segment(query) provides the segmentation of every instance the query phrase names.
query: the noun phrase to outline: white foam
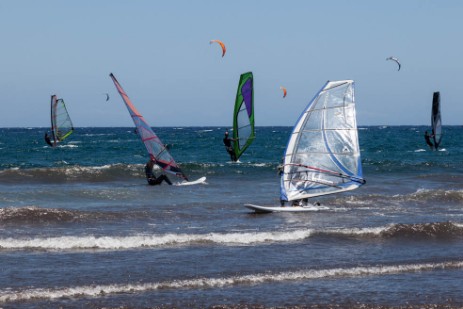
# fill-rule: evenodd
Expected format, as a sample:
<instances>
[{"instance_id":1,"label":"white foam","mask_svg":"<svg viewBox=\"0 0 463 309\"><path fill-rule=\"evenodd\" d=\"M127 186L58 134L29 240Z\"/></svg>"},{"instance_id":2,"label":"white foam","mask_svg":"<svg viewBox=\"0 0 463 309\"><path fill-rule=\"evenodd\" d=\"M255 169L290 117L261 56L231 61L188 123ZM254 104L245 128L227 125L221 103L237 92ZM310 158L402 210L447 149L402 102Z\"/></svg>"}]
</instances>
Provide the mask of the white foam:
<instances>
[{"instance_id":1,"label":"white foam","mask_svg":"<svg viewBox=\"0 0 463 309\"><path fill-rule=\"evenodd\" d=\"M274 273L260 273L248 275L212 278L181 279L169 281L126 284L89 285L60 288L44 288L17 290L7 289L0 292L0 303L4 303L16 301L22 301L34 299L51 299L75 297L105 297L109 294L124 293L142 293L148 291L164 290L218 288L223 288L240 285L254 285L271 282L301 281L328 278L354 277L367 276L376 276L424 271L429 271L445 269L456 269L463 268L463 261L447 261L449 262L393 265L363 266L347 268L313 269L284 272Z\"/></svg>"},{"instance_id":2,"label":"white foam","mask_svg":"<svg viewBox=\"0 0 463 309\"><path fill-rule=\"evenodd\" d=\"M98 249L114 250L127 249L131 249L147 247L157 247L179 245L188 245L209 242L225 245L241 245L258 244L270 242L282 242L303 240L311 235L312 230L294 230L296 231L276 232L234 233L184 234L144 235L122 236L102 236L98 237L94 236L68 236L24 239L10 238L0 239L0 247L4 249L11 249L20 250L24 249L67 250Z\"/></svg>"},{"instance_id":3,"label":"white foam","mask_svg":"<svg viewBox=\"0 0 463 309\"><path fill-rule=\"evenodd\" d=\"M265 167L269 165L270 164L264 163L253 163L255 164L251 164L251 166L260 167Z\"/></svg>"},{"instance_id":4,"label":"white foam","mask_svg":"<svg viewBox=\"0 0 463 309\"><path fill-rule=\"evenodd\" d=\"M65 145L59 145L56 147L63 148L76 148L80 147L77 145L67 144Z\"/></svg>"},{"instance_id":5,"label":"white foam","mask_svg":"<svg viewBox=\"0 0 463 309\"><path fill-rule=\"evenodd\" d=\"M333 229L329 232L333 233L345 235L360 235L358 236L365 235L375 235L375 236L379 235L384 231L390 228L391 227L371 227L369 228L351 228Z\"/></svg>"},{"instance_id":6,"label":"white foam","mask_svg":"<svg viewBox=\"0 0 463 309\"><path fill-rule=\"evenodd\" d=\"M303 229L280 231L256 232L241 232L197 234L174 233L162 234L140 234L125 236L93 236L95 235L79 236L40 237L34 238L6 238L0 239L0 248L10 250L86 250L91 249L114 250L125 250L145 248L167 247L176 246L189 246L207 243L229 246L238 245L256 245L280 242L294 242L301 241L315 235L321 235L325 234L329 235L374 236L381 236L381 233L389 230L394 225L386 225L386 226L355 228L327 228L318 230L308 229ZM457 223L453 223L459 227L463 224Z\"/></svg>"}]
</instances>

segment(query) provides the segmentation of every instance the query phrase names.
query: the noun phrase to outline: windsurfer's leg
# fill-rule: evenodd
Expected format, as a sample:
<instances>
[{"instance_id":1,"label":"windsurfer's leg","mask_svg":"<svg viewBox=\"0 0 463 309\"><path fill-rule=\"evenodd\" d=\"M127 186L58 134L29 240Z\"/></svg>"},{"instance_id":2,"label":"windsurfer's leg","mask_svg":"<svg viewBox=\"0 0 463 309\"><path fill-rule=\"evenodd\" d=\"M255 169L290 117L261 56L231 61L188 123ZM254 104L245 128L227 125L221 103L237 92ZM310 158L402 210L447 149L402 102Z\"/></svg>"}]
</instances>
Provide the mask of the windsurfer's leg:
<instances>
[{"instance_id":1,"label":"windsurfer's leg","mask_svg":"<svg viewBox=\"0 0 463 309\"><path fill-rule=\"evenodd\" d=\"M160 177L158 178L147 178L148 184L151 185L160 185L162 181L162 178Z\"/></svg>"},{"instance_id":2,"label":"windsurfer's leg","mask_svg":"<svg viewBox=\"0 0 463 309\"><path fill-rule=\"evenodd\" d=\"M235 162L236 161L237 161L234 151L232 147L227 147L227 152L229 153L230 157L231 160Z\"/></svg>"},{"instance_id":3,"label":"windsurfer's leg","mask_svg":"<svg viewBox=\"0 0 463 309\"><path fill-rule=\"evenodd\" d=\"M163 180L170 185L172 185L172 183L169 178L165 175L164 174L159 177L161 180L160 182L164 181Z\"/></svg>"}]
</instances>

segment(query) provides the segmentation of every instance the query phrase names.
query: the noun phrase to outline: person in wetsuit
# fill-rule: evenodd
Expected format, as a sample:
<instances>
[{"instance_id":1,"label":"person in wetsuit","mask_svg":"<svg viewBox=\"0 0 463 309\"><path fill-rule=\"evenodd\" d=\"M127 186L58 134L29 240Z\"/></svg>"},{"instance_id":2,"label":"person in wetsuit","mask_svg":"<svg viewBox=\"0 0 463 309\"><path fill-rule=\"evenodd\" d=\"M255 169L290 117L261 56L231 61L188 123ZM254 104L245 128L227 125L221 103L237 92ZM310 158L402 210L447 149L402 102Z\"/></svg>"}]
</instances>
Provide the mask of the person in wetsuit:
<instances>
[{"instance_id":1,"label":"person in wetsuit","mask_svg":"<svg viewBox=\"0 0 463 309\"><path fill-rule=\"evenodd\" d=\"M53 147L53 145L51 141L49 135L48 137L48 132L46 132L44 137L45 141L49 146Z\"/></svg>"},{"instance_id":2,"label":"person in wetsuit","mask_svg":"<svg viewBox=\"0 0 463 309\"><path fill-rule=\"evenodd\" d=\"M164 181L170 185L172 185L172 183L169 179L165 174L163 174L157 178L153 172L153 168L155 163L155 159L151 159L146 163L145 168L145 174L149 185L159 185Z\"/></svg>"},{"instance_id":3,"label":"person in wetsuit","mask_svg":"<svg viewBox=\"0 0 463 309\"><path fill-rule=\"evenodd\" d=\"M425 133L424 138L425 136L425 140L427 144L431 149L432 151L434 148L434 146L431 140L431 137L434 135L430 135L426 129Z\"/></svg>"},{"instance_id":4,"label":"person in wetsuit","mask_svg":"<svg viewBox=\"0 0 463 309\"><path fill-rule=\"evenodd\" d=\"M237 160L234 150L233 151L232 141L235 141L236 139L229 138L229 133L227 130L224 135L223 142L227 151L229 154L232 161L236 162Z\"/></svg>"}]
</instances>

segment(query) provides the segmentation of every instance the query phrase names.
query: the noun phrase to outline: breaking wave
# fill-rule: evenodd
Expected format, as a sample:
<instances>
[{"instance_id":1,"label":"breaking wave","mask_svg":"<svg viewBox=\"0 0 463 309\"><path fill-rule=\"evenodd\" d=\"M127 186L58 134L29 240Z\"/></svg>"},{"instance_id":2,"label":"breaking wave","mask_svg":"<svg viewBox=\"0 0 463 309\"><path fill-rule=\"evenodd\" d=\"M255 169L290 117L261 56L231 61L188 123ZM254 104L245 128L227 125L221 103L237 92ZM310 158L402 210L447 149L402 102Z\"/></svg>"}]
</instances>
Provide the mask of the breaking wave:
<instances>
[{"instance_id":1,"label":"breaking wave","mask_svg":"<svg viewBox=\"0 0 463 309\"><path fill-rule=\"evenodd\" d=\"M110 164L112 165L92 166L68 166L48 168L32 168L28 169L12 168L0 171L0 181L4 183L22 183L26 182L43 183L61 183L67 181L90 181L92 182L118 180L127 180L127 178L136 177L144 177L143 170L143 165L137 164Z\"/></svg>"},{"instance_id":2,"label":"breaking wave","mask_svg":"<svg viewBox=\"0 0 463 309\"><path fill-rule=\"evenodd\" d=\"M74 182L82 181L85 182L96 182L115 181L144 178L144 164L126 164L120 163L97 166L91 166L69 165L66 161L59 162L64 166L53 167L20 168L16 166L11 166L6 169L0 170L0 182L13 184L26 182L33 183L51 183ZM202 174L223 173L223 169L226 169L225 173L229 173L228 168L229 164L225 163L203 163L185 162L181 164L182 169L197 172ZM238 165L242 168L252 169L257 168L265 169L277 167L274 163L243 162Z\"/></svg>"},{"instance_id":3,"label":"breaking wave","mask_svg":"<svg viewBox=\"0 0 463 309\"><path fill-rule=\"evenodd\" d=\"M272 242L286 242L297 241L310 237L311 231L296 230L291 232L267 232L245 233L219 233L197 234L179 234L173 233L161 234L123 236L72 236L25 238L20 239L12 238L8 238L0 239L0 248L12 250L76 250L99 249L111 250L147 248L173 246L198 245L203 244L242 245L259 244Z\"/></svg>"},{"instance_id":4,"label":"breaking wave","mask_svg":"<svg viewBox=\"0 0 463 309\"><path fill-rule=\"evenodd\" d=\"M142 293L150 291L165 290L194 289L205 289L224 288L245 285L256 285L266 283L278 283L292 281L302 281L329 278L357 277L362 276L377 276L428 271L435 271L447 269L459 269L463 268L463 261L447 261L439 263L427 263L371 266L362 266L346 268L311 269L292 271L288 271L269 273L262 273L224 277L209 278L205 277L189 279L184 279L156 282L97 285L99 284L76 286L61 288L42 288L20 289L15 290L11 289L0 291L0 303L6 303L10 302L43 299L48 299L92 297L96 298L101 297L105 297L109 294L126 293Z\"/></svg>"},{"instance_id":5,"label":"breaking wave","mask_svg":"<svg viewBox=\"0 0 463 309\"><path fill-rule=\"evenodd\" d=\"M457 224L449 222L441 223L401 224L394 224L384 227L358 228L326 229L320 230L302 229L287 231L250 232L193 234L183 233L149 234L138 234L123 236L97 236L93 235L69 236L63 236L8 238L0 238L0 250L87 250L91 249L108 250L125 250L150 248L188 246L201 245L223 245L227 246L246 245L260 245L303 241L314 236L370 238L386 239L393 238L415 238L432 239L437 238L442 239L459 237L463 236L463 224ZM73 218L74 214L70 213L55 214L51 211L51 216L68 217Z\"/></svg>"},{"instance_id":6,"label":"breaking wave","mask_svg":"<svg viewBox=\"0 0 463 309\"><path fill-rule=\"evenodd\" d=\"M329 204L335 206L359 206L382 205L388 205L392 204L413 202L418 203L429 203L427 202L435 203L436 205L444 203L459 203L463 202L463 189L454 189L450 190L438 189L419 189L413 193L390 195L379 194L359 195L354 195L347 197L341 197L329 200Z\"/></svg>"},{"instance_id":7,"label":"breaking wave","mask_svg":"<svg viewBox=\"0 0 463 309\"><path fill-rule=\"evenodd\" d=\"M113 213L107 212L88 212L82 211L51 208L43 208L35 206L30 206L26 207L14 207L0 208L0 223L7 224L7 223L20 225L23 224L47 224L73 222L80 222L102 220L119 220L127 215L114 212Z\"/></svg>"}]
</instances>

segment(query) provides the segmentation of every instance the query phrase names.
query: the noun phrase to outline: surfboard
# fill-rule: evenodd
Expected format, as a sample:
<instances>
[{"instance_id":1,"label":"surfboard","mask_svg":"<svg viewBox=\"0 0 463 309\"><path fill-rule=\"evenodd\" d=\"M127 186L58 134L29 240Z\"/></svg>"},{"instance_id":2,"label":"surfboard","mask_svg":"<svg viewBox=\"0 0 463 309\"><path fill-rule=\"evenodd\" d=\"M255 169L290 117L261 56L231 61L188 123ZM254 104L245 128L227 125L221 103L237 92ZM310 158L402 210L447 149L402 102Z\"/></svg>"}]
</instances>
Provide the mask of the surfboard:
<instances>
[{"instance_id":1,"label":"surfboard","mask_svg":"<svg viewBox=\"0 0 463 309\"><path fill-rule=\"evenodd\" d=\"M282 212L311 212L330 209L328 207L324 206L316 206L312 205L302 206L287 206L281 207L283 206L263 206L252 204L245 204L244 206L249 209L253 210L257 213L261 213Z\"/></svg>"},{"instance_id":2,"label":"surfboard","mask_svg":"<svg viewBox=\"0 0 463 309\"><path fill-rule=\"evenodd\" d=\"M204 176L196 180L192 181L186 181L175 183L174 184L174 185L179 186L184 186L200 184L206 183L206 177Z\"/></svg>"}]
</instances>

